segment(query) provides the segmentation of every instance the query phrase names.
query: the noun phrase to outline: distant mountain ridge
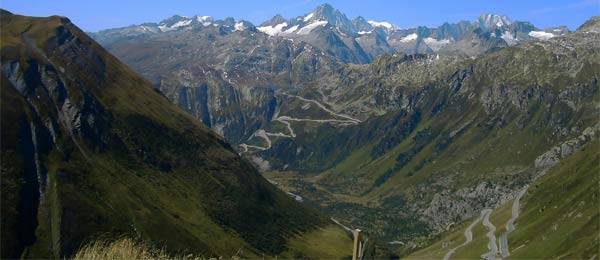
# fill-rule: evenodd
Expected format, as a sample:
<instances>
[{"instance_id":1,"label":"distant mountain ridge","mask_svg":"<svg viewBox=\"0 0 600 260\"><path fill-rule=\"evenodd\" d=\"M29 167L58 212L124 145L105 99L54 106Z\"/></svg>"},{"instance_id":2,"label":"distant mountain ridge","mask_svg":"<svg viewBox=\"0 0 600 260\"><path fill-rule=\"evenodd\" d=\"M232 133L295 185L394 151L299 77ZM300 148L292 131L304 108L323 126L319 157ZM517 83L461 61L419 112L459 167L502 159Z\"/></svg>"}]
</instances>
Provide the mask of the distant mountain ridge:
<instances>
[{"instance_id":1,"label":"distant mountain ridge","mask_svg":"<svg viewBox=\"0 0 600 260\"><path fill-rule=\"evenodd\" d=\"M176 15L157 23L150 23L100 31L91 35L102 42L108 43L120 38L182 30L201 30L211 26L216 27L224 34L245 30L263 33L273 37L305 41L345 62L358 63L368 63L381 54L401 51L408 54L445 52L471 56L476 56L487 51L533 40L544 40L570 32L566 27L549 28L545 30L540 29L528 22L514 21L505 16L494 14L483 14L473 21L462 21L454 23L445 23L437 27L421 27L404 29L385 21L368 20L360 16L350 20L345 14L328 4L322 4L308 14L287 19L279 14L255 27L251 22L230 18L215 20L209 16L199 16L187 17Z\"/></svg>"}]
</instances>

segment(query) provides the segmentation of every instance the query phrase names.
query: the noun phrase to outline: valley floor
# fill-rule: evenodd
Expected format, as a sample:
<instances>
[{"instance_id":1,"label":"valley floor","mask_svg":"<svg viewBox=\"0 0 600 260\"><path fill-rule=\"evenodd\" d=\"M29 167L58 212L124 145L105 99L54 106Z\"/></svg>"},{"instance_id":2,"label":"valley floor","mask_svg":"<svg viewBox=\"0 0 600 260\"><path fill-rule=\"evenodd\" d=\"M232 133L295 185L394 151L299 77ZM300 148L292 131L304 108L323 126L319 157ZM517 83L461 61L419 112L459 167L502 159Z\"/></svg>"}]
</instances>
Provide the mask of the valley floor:
<instances>
[{"instance_id":1,"label":"valley floor","mask_svg":"<svg viewBox=\"0 0 600 260\"><path fill-rule=\"evenodd\" d=\"M533 184L524 186L515 194L514 198L497 208L485 208L474 218L452 227L447 231L439 235L426 247L418 250L405 257L409 259L477 259L512 258L517 259L532 258L570 257L591 259L598 257L600 222L598 209L600 204L599 183L600 162L598 150L599 143L597 140L588 144L582 150L567 158L551 169L540 171L537 179ZM301 195L305 202L321 208L330 208L332 203L349 202L368 206L368 202L364 197L333 193L318 185L319 175L304 176L291 172L269 172L262 174L285 191ZM343 220L352 219L356 216L344 215L335 215L341 213L333 211L333 215ZM395 241L393 244L406 246L404 242ZM384 244L392 244L379 241Z\"/></svg>"}]
</instances>

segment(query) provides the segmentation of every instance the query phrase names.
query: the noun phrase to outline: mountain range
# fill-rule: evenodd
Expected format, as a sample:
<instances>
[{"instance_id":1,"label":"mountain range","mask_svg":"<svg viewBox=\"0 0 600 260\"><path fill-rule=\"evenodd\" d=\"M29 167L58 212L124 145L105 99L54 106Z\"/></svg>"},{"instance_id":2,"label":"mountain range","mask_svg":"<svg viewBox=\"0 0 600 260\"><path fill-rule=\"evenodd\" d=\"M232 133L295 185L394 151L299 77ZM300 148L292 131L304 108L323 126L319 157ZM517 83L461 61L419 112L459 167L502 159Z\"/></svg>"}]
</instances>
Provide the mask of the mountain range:
<instances>
[{"instance_id":1,"label":"mountain range","mask_svg":"<svg viewBox=\"0 0 600 260\"><path fill-rule=\"evenodd\" d=\"M100 42L109 43L120 39L141 36L151 37L156 34L217 29L222 36L247 31L264 34L273 37L278 37L292 41L304 41L345 62L358 63L370 63L378 56L386 53L403 52L407 54L422 53L453 53L470 56L474 56L494 49L532 40L544 40L569 33L568 29L564 26L542 30L528 22L514 21L505 16L494 14L483 14L474 21L462 21L455 23L445 23L440 26L432 28L421 26L414 28L403 29L388 22L368 20L360 16L351 20L338 10L327 4L322 4L306 15L288 19L277 15L257 26L247 21L230 18L215 20L209 16L184 17L176 15L157 23L148 23L121 28L105 30L92 34Z\"/></svg>"},{"instance_id":2,"label":"mountain range","mask_svg":"<svg viewBox=\"0 0 600 260\"><path fill-rule=\"evenodd\" d=\"M297 258L340 258L349 255L350 238L337 224L363 229L368 236L366 258L406 257L411 258L597 258L600 191L597 186L600 150L600 17L593 17L573 32L564 27L540 29L529 23L494 14L483 14L475 20L405 29L384 21L374 21L359 17L351 20L327 3L303 15L289 20L279 15L259 25L232 18L219 20L206 16L176 16L160 21L84 34L65 17L33 18L2 12L2 139L15 141L2 143L2 216L2 248L11 248L9 256L70 256L82 242L101 233L135 235L176 252L190 250L200 255L227 256L240 247L244 257L271 256ZM5 232L24 235L17 240L5 239ZM90 214L74 214L79 207Z\"/></svg>"},{"instance_id":3,"label":"mountain range","mask_svg":"<svg viewBox=\"0 0 600 260\"><path fill-rule=\"evenodd\" d=\"M436 28L401 29L386 22L369 21L361 17L351 20L329 5L322 5L305 15L290 19L277 16L255 28L241 21L177 17L170 23L146 24L153 32L142 32L137 25L90 34L111 52L146 77L173 102L199 119L230 142L270 179L286 189L318 205L337 218L370 231L387 247L401 255L428 244L432 236L476 215L482 210L502 205L539 174L534 162L550 149L590 127L596 129L599 68L597 17L572 33L564 27L540 29L527 22L514 21L504 16L485 14L470 22L446 23Z\"/></svg>"}]
</instances>

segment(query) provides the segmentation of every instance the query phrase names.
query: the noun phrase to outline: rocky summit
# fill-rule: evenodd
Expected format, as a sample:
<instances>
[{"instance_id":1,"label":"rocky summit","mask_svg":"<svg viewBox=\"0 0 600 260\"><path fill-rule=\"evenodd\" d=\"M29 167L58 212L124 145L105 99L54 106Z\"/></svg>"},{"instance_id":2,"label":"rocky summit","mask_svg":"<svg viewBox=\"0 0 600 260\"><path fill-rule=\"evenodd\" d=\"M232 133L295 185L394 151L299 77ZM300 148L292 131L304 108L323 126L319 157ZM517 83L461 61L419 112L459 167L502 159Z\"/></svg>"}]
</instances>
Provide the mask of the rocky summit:
<instances>
[{"instance_id":1,"label":"rocky summit","mask_svg":"<svg viewBox=\"0 0 600 260\"><path fill-rule=\"evenodd\" d=\"M600 17L594 16L575 29L558 24L544 28L503 15L485 12L469 20L447 21L438 26L408 27L364 16L350 17L326 3L296 17L274 16L259 24L231 17L220 19L205 13L192 16L174 15L163 20L85 33L65 17L36 18L1 11L2 96L2 257L72 257L91 240L131 237L174 256L181 254L203 257L343 258L368 259L497 259L598 258L600 207L598 181L600 146Z\"/></svg>"}]
</instances>

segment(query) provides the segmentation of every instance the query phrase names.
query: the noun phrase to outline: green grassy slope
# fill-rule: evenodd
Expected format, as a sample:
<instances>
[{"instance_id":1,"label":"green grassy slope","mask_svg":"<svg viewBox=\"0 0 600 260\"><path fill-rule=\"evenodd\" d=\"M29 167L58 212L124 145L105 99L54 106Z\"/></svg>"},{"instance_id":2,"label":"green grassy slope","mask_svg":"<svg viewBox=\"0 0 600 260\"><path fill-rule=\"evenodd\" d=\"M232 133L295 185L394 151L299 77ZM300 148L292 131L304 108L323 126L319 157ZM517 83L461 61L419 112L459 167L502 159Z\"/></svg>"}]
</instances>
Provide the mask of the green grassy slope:
<instances>
[{"instance_id":1,"label":"green grassy slope","mask_svg":"<svg viewBox=\"0 0 600 260\"><path fill-rule=\"evenodd\" d=\"M598 185L600 181L600 156L598 152L600 148L600 142L596 141L589 144L581 151L562 162L531 187L526 195L522 210L522 214L517 221L517 230L509 235L510 247L513 259L534 258L579 258L588 259L598 256L600 248L600 189Z\"/></svg>"},{"instance_id":2,"label":"green grassy slope","mask_svg":"<svg viewBox=\"0 0 600 260\"><path fill-rule=\"evenodd\" d=\"M374 233L389 242L394 240L409 241L421 236L444 230L446 225L460 222L478 213L482 208L494 206L502 197L529 183L536 173L534 160L555 145L579 135L584 129L597 123L599 114L598 106L600 72L598 34L580 31L549 41L534 42L510 47L457 65L461 68L437 66L438 70L448 69L429 82L424 81L411 85L397 78L418 73L392 61L370 64L371 71L386 70L383 74L371 73L347 88L356 91L398 91L397 98L408 99L408 107L371 118L360 124L341 128L325 125L307 135L298 134L298 139L275 142L272 148L259 154L273 164L290 165L286 169L319 176L308 178L299 178L296 192L322 205L335 215ZM360 99L369 92L346 97ZM424 64L430 61L422 57L413 57ZM442 202L435 205L431 203L436 197ZM483 191L475 189L482 184Z\"/></svg>"},{"instance_id":3,"label":"green grassy slope","mask_svg":"<svg viewBox=\"0 0 600 260\"><path fill-rule=\"evenodd\" d=\"M249 163L241 158L220 138L153 89L149 83L108 53L68 20L60 17L36 18L14 15L2 10L1 19L0 51L2 60L2 161L2 257L62 257L72 255L81 245L100 237L109 239L123 235L139 238L174 253L188 252L204 256L228 256L236 254L243 256L275 255L296 250L288 241L308 241L313 233L328 225L328 220L318 212L294 201L263 179ZM331 237L344 237L335 232Z\"/></svg>"},{"instance_id":4,"label":"green grassy slope","mask_svg":"<svg viewBox=\"0 0 600 260\"><path fill-rule=\"evenodd\" d=\"M521 200L520 214L516 221L516 230L509 234L508 239L510 255L509 259L549 259L554 258L587 259L597 257L600 246L600 213L597 208L600 203L599 173L600 169L600 143L597 139L587 145L580 151L565 159L530 186L526 194ZM463 231L473 220L468 221L446 233L441 234L439 238L426 247L409 255L406 259L442 258L450 249L464 242ZM453 254L451 259L478 259L487 249L488 240L485 236L486 231L480 223L473 230L473 241L460 249ZM497 228L495 233L497 237L506 231L505 226L506 222L510 217L512 200L501 207L494 210L491 221Z\"/></svg>"}]
</instances>

